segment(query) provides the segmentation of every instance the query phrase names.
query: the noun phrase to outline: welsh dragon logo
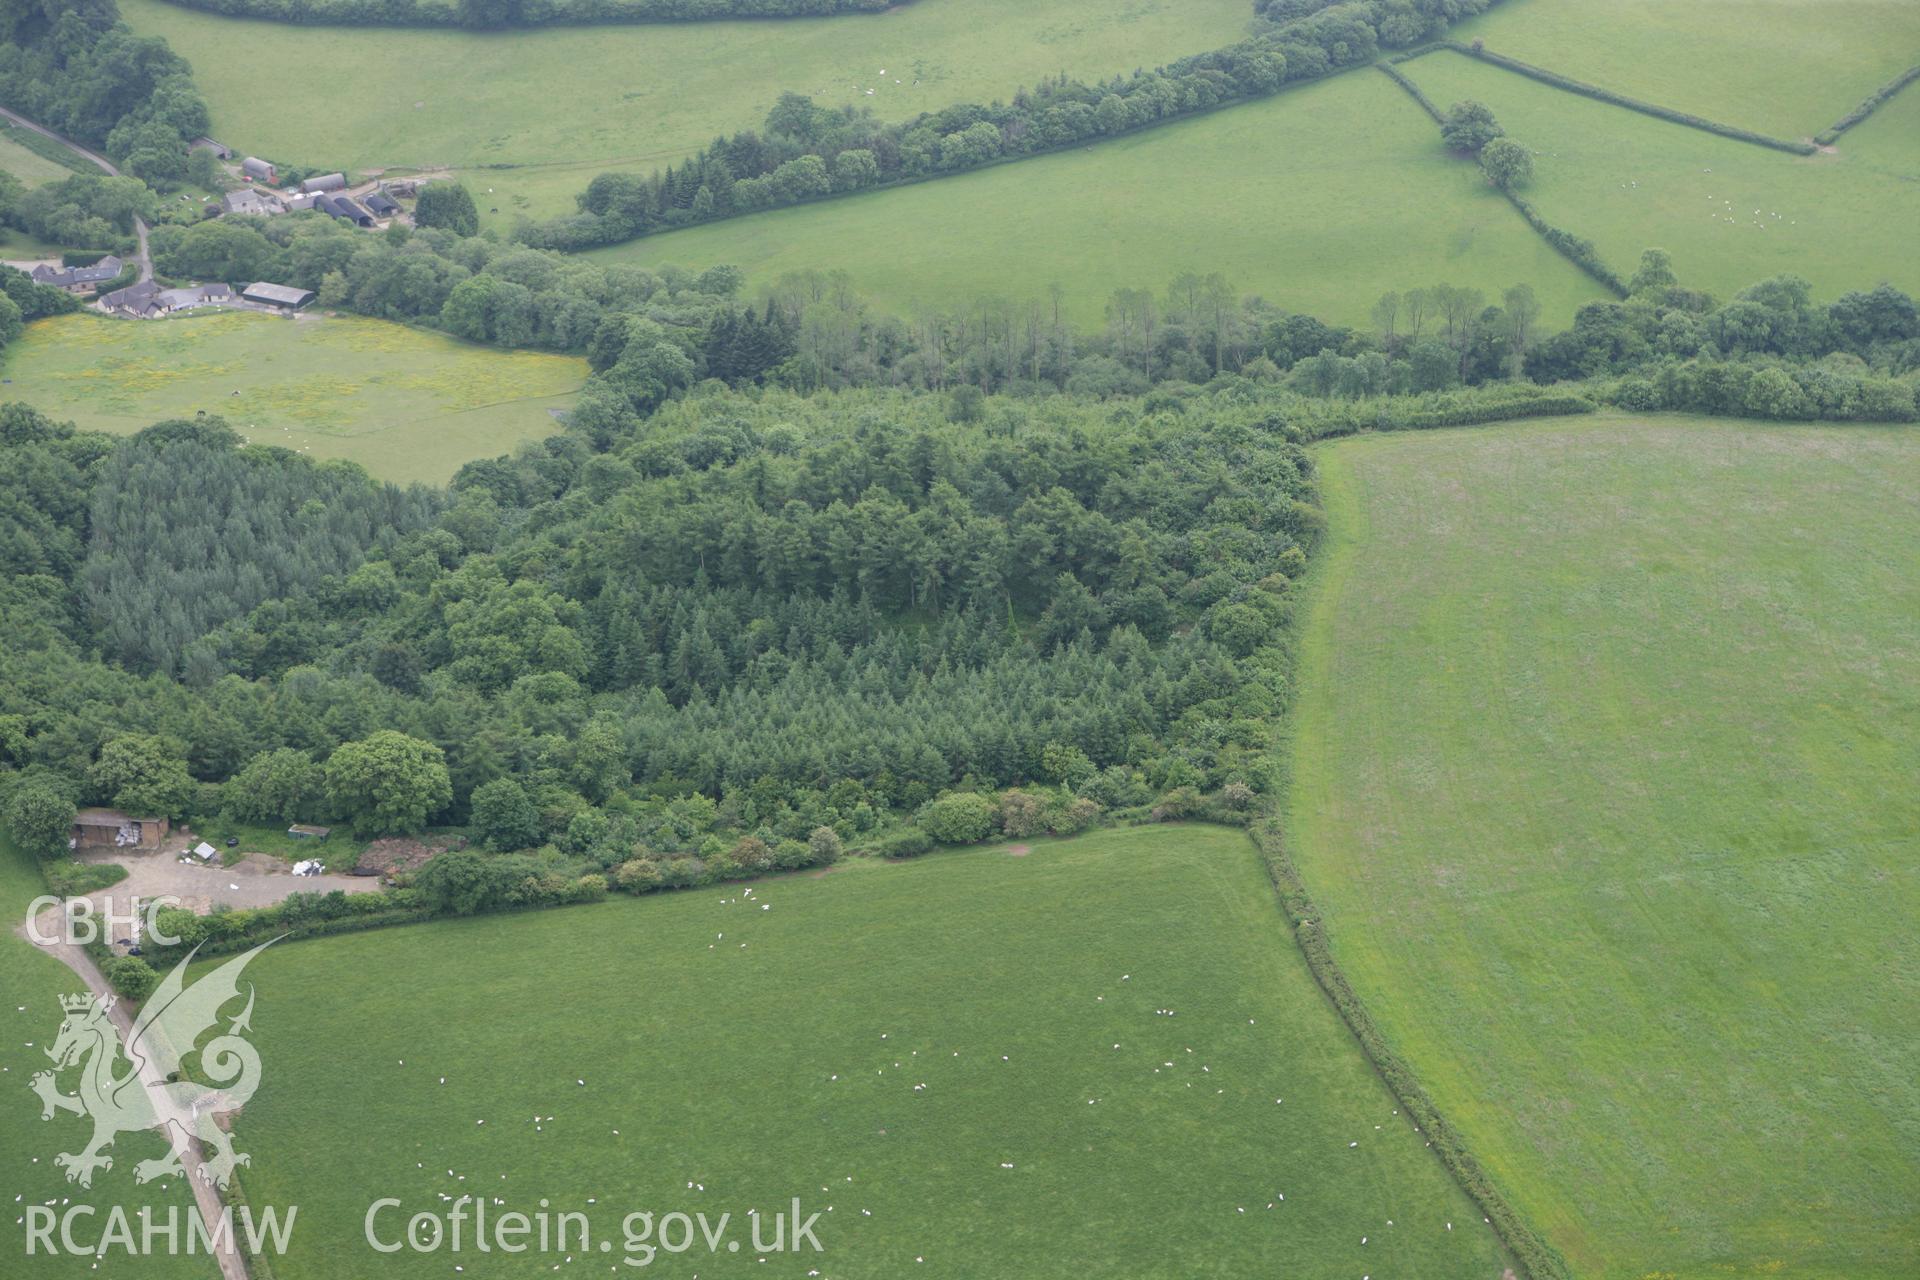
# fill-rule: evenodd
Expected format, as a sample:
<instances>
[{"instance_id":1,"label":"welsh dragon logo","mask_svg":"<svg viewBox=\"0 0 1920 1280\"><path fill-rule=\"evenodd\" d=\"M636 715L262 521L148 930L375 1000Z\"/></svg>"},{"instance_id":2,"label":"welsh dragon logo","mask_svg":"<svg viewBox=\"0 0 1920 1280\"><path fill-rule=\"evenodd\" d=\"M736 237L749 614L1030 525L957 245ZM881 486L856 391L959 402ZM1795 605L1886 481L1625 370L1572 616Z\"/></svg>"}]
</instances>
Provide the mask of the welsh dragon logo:
<instances>
[{"instance_id":1,"label":"welsh dragon logo","mask_svg":"<svg viewBox=\"0 0 1920 1280\"><path fill-rule=\"evenodd\" d=\"M189 987L183 981L191 953L169 973L131 1022L123 1049L114 1018L114 999L79 995L60 999L65 1018L49 1053L55 1069L37 1073L29 1083L43 1102L43 1121L65 1111L93 1120L92 1140L79 1151L54 1156L68 1181L90 1188L95 1169L112 1169L113 1160L106 1152L119 1134L159 1128L171 1138L168 1155L140 1162L134 1169L137 1182L187 1175L181 1157L189 1130L208 1156L196 1171L201 1179L225 1189L236 1166L251 1163L216 1122L216 1117L246 1104L259 1084L261 1069L257 1053L242 1035L249 1030L255 995L249 984L244 1009L199 1050L197 1075L211 1084L183 1079L182 1064L208 1030L218 1030L222 1009L240 996L239 978L246 965L271 943L265 943L232 960ZM80 1072L77 1094L60 1092L59 1074L77 1066Z\"/></svg>"}]
</instances>

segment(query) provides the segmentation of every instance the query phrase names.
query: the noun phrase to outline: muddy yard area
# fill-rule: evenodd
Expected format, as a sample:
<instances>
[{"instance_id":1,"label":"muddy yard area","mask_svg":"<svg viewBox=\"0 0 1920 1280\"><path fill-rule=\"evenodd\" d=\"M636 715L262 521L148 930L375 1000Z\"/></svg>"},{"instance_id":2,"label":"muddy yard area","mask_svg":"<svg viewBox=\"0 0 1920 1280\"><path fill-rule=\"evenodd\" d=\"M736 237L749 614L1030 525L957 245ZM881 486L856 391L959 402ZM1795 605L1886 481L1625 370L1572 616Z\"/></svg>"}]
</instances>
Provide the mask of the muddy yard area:
<instances>
[{"instance_id":1,"label":"muddy yard area","mask_svg":"<svg viewBox=\"0 0 1920 1280\"><path fill-rule=\"evenodd\" d=\"M460 837L418 838L404 837L389 837L372 841L360 855L357 865L360 869L378 871L384 878L415 869L437 854L452 849L464 849L466 840Z\"/></svg>"},{"instance_id":2,"label":"muddy yard area","mask_svg":"<svg viewBox=\"0 0 1920 1280\"><path fill-rule=\"evenodd\" d=\"M178 906L205 915L218 905L249 909L274 905L295 893L372 892L383 887L380 877L339 874L295 876L288 861L252 852L231 866L205 865L179 860L187 844L171 839L158 851L104 849L85 852L77 860L87 863L115 864L126 867L129 875L119 883L87 895L99 912L110 904L116 913L126 915L133 897L145 902L164 897L176 898ZM114 943L130 935L129 925L117 923L111 927Z\"/></svg>"}]
</instances>

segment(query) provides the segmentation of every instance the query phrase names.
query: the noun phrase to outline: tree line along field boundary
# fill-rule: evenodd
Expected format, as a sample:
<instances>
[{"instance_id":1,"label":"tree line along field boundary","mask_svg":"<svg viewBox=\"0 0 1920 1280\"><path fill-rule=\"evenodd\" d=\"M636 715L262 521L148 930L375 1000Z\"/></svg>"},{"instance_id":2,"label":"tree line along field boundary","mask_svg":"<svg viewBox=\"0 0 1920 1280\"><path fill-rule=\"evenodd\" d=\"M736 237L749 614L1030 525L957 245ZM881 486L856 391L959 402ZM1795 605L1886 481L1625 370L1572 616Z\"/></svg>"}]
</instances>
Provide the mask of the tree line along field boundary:
<instances>
[{"instance_id":1,"label":"tree line along field boundary","mask_svg":"<svg viewBox=\"0 0 1920 1280\"><path fill-rule=\"evenodd\" d=\"M1395 60L1388 60L1376 64L1377 68L1405 90L1437 125L1444 125L1445 119L1444 115L1436 105L1412 80L1399 70Z\"/></svg>"},{"instance_id":2,"label":"tree line along field boundary","mask_svg":"<svg viewBox=\"0 0 1920 1280\"><path fill-rule=\"evenodd\" d=\"M1618 298L1625 299L1630 291L1625 281L1600 257L1597 247L1591 242L1551 223L1528 201L1510 186L1499 186L1499 191L1538 235L1559 254ZM1395 64L1396 59L1373 64L1404 90L1438 126L1444 126L1445 116L1431 99Z\"/></svg>"},{"instance_id":3,"label":"tree line along field boundary","mask_svg":"<svg viewBox=\"0 0 1920 1280\"><path fill-rule=\"evenodd\" d=\"M676 225L644 230L628 237L577 247L550 246L560 253L585 253L701 227L711 226L759 215L888 192L1082 150L1267 101L1292 91L1318 85L1360 70L1371 64L1359 63L1331 69L1316 76L1289 81L1273 89L1236 95L1106 133L1075 138L1013 154L1004 153L980 162L949 169L942 168L892 178L855 189L834 189ZM544 167L537 165L481 165L474 168L507 169ZM551 247L540 243L526 241L537 249Z\"/></svg>"},{"instance_id":4,"label":"tree line along field boundary","mask_svg":"<svg viewBox=\"0 0 1920 1280\"><path fill-rule=\"evenodd\" d=\"M1814 141L1821 146L1830 146L1843 134L1864 121L1886 102L1920 78L1920 64L1916 64L1879 88L1844 117L1815 137Z\"/></svg>"},{"instance_id":5,"label":"tree line along field boundary","mask_svg":"<svg viewBox=\"0 0 1920 1280\"><path fill-rule=\"evenodd\" d=\"M101 172L98 166L78 155L63 142L0 116L0 139L14 144L73 173L88 176L98 176Z\"/></svg>"},{"instance_id":6,"label":"tree line along field boundary","mask_svg":"<svg viewBox=\"0 0 1920 1280\"><path fill-rule=\"evenodd\" d=\"M1408 1115L1448 1173L1477 1206L1508 1253L1521 1280L1574 1280L1565 1258L1538 1233L1477 1158L1373 1018L1330 949L1320 911L1290 853L1279 797L1290 792L1298 726L1293 698L1279 710L1279 730L1270 757L1274 767L1267 801L1246 827L1275 890L1283 914L1311 974L1359 1046L1365 1059ZM1350 528L1357 518L1344 491L1331 485L1325 468L1316 468L1315 491L1328 522L1311 552L1307 606L1333 591L1346 567L1337 561L1342 528ZM1288 650L1289 685L1297 689L1310 607L1298 609L1290 622L1294 642Z\"/></svg>"},{"instance_id":7,"label":"tree line along field boundary","mask_svg":"<svg viewBox=\"0 0 1920 1280\"><path fill-rule=\"evenodd\" d=\"M1448 39L1435 42L1412 56L1421 56L1441 49L1453 51L1571 93L1733 140L1801 156L1814 155L1818 149L1814 142L1783 139L1642 100L1563 75L1557 72L1494 52L1477 41L1471 44ZM1901 86L1897 83L1882 91L1889 96ZM1920 74L1920 67L1907 74Z\"/></svg>"},{"instance_id":8,"label":"tree line along field boundary","mask_svg":"<svg viewBox=\"0 0 1920 1280\"><path fill-rule=\"evenodd\" d=\"M1247 828L1260 852L1302 954L1314 978L1354 1038L1372 1068L1404 1108L1448 1172L1481 1211L1526 1280L1573 1280L1564 1259L1534 1230L1482 1166L1371 1017L1332 954L1316 907L1285 847L1279 824L1269 817Z\"/></svg>"},{"instance_id":9,"label":"tree line along field boundary","mask_svg":"<svg viewBox=\"0 0 1920 1280\"><path fill-rule=\"evenodd\" d=\"M1392 1046L1354 990L1328 944L1318 909L1288 852L1279 822L1269 815L1247 828L1266 868L1296 942L1314 978L1354 1038L1366 1060L1406 1112L1453 1179L1479 1208L1515 1264L1523 1280L1573 1280L1563 1257L1535 1231L1469 1149L1463 1137L1450 1124L1407 1063Z\"/></svg>"},{"instance_id":10,"label":"tree line along field boundary","mask_svg":"<svg viewBox=\"0 0 1920 1280\"><path fill-rule=\"evenodd\" d=\"M1334 3L1324 0L1311 14L1231 43L1106 82L1061 78L1057 89L1063 99L1071 89L1100 101L1147 99L1146 117L1106 123L1091 115L1060 121L1055 107L1073 104L1017 93L1011 109L997 99L990 109L975 103L955 104L979 113L972 129L996 123L1003 133L992 152L947 158L943 144L970 130L952 128L938 135L943 150L930 169L919 171L897 162L895 171L877 170L844 185L825 171L850 153L866 152L869 167L874 159L872 146L803 151L776 168L743 177L732 175L734 193L723 210L716 199L707 212L652 221L628 208L615 231L602 227L613 209L583 209L581 218L551 219L516 230L516 238L534 247L580 252L772 210L869 193L1093 145L1231 107L1274 97L1294 87L1327 79L1376 62L1383 47L1377 14L1353 19L1366 39L1352 31L1315 24ZM746 183L770 182L811 155L816 173L770 188L771 194L743 204L738 194ZM876 125L881 136L904 147L914 129L945 114L924 112L908 120ZM1029 142L1010 156L1004 148L1011 123L1030 125ZM686 161L703 174L708 158L729 141L723 138ZM1166 86L1187 96L1163 103L1153 90ZM627 175L655 186L655 202L663 175L657 170L651 176ZM1037 125L1059 127L1062 137L1042 139ZM1476 0L1482 12L1502 0ZM1078 105L1090 109L1095 103L1083 98ZM674 211L694 208L676 201Z\"/></svg>"}]
</instances>

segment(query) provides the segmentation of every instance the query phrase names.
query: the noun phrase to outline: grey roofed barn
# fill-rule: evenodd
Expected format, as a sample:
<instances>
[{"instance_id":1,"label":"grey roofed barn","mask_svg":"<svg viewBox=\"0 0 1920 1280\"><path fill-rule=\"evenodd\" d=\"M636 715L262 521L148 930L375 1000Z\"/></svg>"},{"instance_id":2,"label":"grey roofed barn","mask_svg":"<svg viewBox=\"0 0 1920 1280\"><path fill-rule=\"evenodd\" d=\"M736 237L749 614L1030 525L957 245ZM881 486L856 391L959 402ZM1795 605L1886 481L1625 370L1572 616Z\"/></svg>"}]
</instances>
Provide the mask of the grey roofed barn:
<instances>
[{"instance_id":1,"label":"grey roofed barn","mask_svg":"<svg viewBox=\"0 0 1920 1280\"><path fill-rule=\"evenodd\" d=\"M30 274L34 282L70 291L76 291L111 281L121 273L124 263L118 256L107 255L91 265L78 267L54 267L48 264L37 265Z\"/></svg>"},{"instance_id":2,"label":"grey roofed barn","mask_svg":"<svg viewBox=\"0 0 1920 1280\"><path fill-rule=\"evenodd\" d=\"M297 309L312 301L314 295L311 291L265 282L253 282L242 291L242 296L245 300L290 309Z\"/></svg>"},{"instance_id":3,"label":"grey roofed barn","mask_svg":"<svg viewBox=\"0 0 1920 1280\"><path fill-rule=\"evenodd\" d=\"M221 201L224 212L231 214L270 216L279 214L285 211L284 205L273 195L254 189L243 189L224 193Z\"/></svg>"},{"instance_id":4,"label":"grey roofed barn","mask_svg":"<svg viewBox=\"0 0 1920 1280\"><path fill-rule=\"evenodd\" d=\"M351 198L337 193L322 193L316 197L315 207L334 217L348 221L362 227L371 226L375 220L373 215Z\"/></svg>"},{"instance_id":5,"label":"grey roofed barn","mask_svg":"<svg viewBox=\"0 0 1920 1280\"><path fill-rule=\"evenodd\" d=\"M165 309L160 299L161 289L152 279L141 281L106 295L100 301L110 309L141 317L158 314Z\"/></svg>"},{"instance_id":6,"label":"grey roofed barn","mask_svg":"<svg viewBox=\"0 0 1920 1280\"><path fill-rule=\"evenodd\" d=\"M235 298L232 289L224 283L211 283L165 290L159 294L158 299L168 311L184 310L202 306L229 303Z\"/></svg>"}]
</instances>

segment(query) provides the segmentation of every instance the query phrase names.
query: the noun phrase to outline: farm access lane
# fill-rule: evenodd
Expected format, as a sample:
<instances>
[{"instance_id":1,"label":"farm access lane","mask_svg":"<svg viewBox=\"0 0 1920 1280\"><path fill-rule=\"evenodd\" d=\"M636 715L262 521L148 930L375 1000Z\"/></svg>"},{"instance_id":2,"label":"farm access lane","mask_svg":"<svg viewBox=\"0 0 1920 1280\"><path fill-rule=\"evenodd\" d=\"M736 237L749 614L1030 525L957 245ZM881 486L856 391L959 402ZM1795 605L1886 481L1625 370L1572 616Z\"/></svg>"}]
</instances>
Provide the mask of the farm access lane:
<instances>
[{"instance_id":1,"label":"farm access lane","mask_svg":"<svg viewBox=\"0 0 1920 1280\"><path fill-rule=\"evenodd\" d=\"M109 1015L123 1047L131 1041L133 1017L125 1002L118 1000L98 966L84 949L66 940L62 926L63 907L50 907L35 920L40 936L57 938L53 943L41 943L23 926L18 930L27 940L74 971L97 998L111 1001ZM168 1140L186 1168L195 1169L206 1158L195 1132L195 1120L167 1091L156 1061L136 1056L135 1064L155 1115L165 1120ZM225 1208L218 1188L191 1173L183 1179L192 1190L202 1221L210 1226L220 1221ZM251 1280L246 1264L231 1235L220 1236L215 1253L223 1280Z\"/></svg>"},{"instance_id":2,"label":"farm access lane","mask_svg":"<svg viewBox=\"0 0 1920 1280\"><path fill-rule=\"evenodd\" d=\"M127 866L128 876L117 884L86 896L93 902L96 920L102 919L109 897L124 911L128 899L136 896L144 901L168 895L178 899L181 906L204 915L216 901L244 907L271 906L295 892L371 892L381 887L377 878L336 875L297 877L279 860L254 853L230 867L208 867L177 860L185 841L175 838L147 855L119 849L93 851L79 860ZM17 931L37 948L66 965L97 997L110 998L114 992L88 951L66 940L61 924L63 908L55 905L42 913L35 922L41 937L57 939L44 944L23 926ZM169 1139L190 1169L205 1159L190 1116L168 1093L156 1068L140 1058L140 1077L157 1115L167 1119ZM217 1223L224 1208L219 1190L195 1176L187 1176L204 1223ZM217 1254L222 1280L250 1280L246 1262L230 1236L221 1240ZM130 1040L133 1016L124 1002L114 1001L110 1014L123 1046ZM123 936L127 928L117 923L112 927Z\"/></svg>"},{"instance_id":3,"label":"farm access lane","mask_svg":"<svg viewBox=\"0 0 1920 1280\"><path fill-rule=\"evenodd\" d=\"M108 176L121 176L118 168L104 156L11 110L0 108L0 117L61 144L103 170ZM149 228L144 220L134 217L134 224L138 243L139 281L152 279L153 270L149 246Z\"/></svg>"}]
</instances>

